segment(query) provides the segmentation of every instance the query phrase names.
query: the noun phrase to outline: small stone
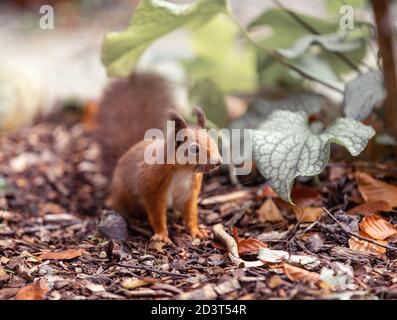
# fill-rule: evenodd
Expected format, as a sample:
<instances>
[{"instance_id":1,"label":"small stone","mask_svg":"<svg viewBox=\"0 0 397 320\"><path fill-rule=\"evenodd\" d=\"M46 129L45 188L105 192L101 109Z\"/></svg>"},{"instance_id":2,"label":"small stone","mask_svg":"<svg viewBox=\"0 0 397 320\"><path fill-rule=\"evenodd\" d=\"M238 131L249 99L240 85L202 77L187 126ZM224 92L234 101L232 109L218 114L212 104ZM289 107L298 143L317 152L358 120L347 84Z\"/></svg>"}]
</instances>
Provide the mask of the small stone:
<instances>
[{"instance_id":1,"label":"small stone","mask_svg":"<svg viewBox=\"0 0 397 320\"><path fill-rule=\"evenodd\" d=\"M308 238L306 242L306 248L310 251L315 253L321 250L321 249L324 245L324 241L322 237L319 233L315 233Z\"/></svg>"},{"instance_id":2,"label":"small stone","mask_svg":"<svg viewBox=\"0 0 397 320\"><path fill-rule=\"evenodd\" d=\"M102 235L111 240L126 240L128 236L128 230L127 221L121 216L113 212L105 211L102 216L101 220L99 224L99 229Z\"/></svg>"}]
</instances>

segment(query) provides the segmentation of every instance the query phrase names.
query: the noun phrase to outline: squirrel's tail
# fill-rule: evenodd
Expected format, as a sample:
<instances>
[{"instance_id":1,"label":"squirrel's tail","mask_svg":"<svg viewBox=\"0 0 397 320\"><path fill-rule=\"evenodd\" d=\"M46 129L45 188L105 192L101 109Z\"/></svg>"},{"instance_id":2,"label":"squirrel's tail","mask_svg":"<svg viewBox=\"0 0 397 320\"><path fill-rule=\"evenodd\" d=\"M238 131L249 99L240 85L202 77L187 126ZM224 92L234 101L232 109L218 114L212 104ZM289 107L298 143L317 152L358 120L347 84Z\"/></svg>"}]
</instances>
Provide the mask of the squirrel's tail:
<instances>
[{"instance_id":1,"label":"squirrel's tail","mask_svg":"<svg viewBox=\"0 0 397 320\"><path fill-rule=\"evenodd\" d=\"M102 151L105 174L110 175L116 165L118 160L130 147L144 138L144 134L148 129L155 128L163 129L167 118L166 111L168 109L176 107L173 92L167 80L159 75L151 73L135 73L126 78L118 79L111 83L106 90L99 105L97 120L97 128L96 135Z\"/></svg>"}]
</instances>

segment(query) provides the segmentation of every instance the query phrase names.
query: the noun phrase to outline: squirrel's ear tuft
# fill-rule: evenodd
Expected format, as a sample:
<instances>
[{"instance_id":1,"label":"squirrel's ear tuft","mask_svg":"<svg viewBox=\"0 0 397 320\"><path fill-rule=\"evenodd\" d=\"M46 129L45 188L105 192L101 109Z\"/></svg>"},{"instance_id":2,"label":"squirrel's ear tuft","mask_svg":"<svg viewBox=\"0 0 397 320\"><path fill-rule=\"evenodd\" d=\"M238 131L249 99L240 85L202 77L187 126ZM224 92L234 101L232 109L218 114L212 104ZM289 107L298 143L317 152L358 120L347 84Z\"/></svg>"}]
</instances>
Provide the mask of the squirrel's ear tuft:
<instances>
[{"instance_id":1,"label":"squirrel's ear tuft","mask_svg":"<svg viewBox=\"0 0 397 320\"><path fill-rule=\"evenodd\" d=\"M171 109L169 110L168 111L168 116L169 120L174 122L175 124L175 131L177 132L182 129L186 129L187 128L187 124L183 117L177 112L175 110Z\"/></svg>"},{"instance_id":2,"label":"squirrel's ear tuft","mask_svg":"<svg viewBox=\"0 0 397 320\"><path fill-rule=\"evenodd\" d=\"M197 117L197 123L199 127L204 128L205 128L205 123L206 119L204 111L199 107L197 105L194 109Z\"/></svg>"}]
</instances>

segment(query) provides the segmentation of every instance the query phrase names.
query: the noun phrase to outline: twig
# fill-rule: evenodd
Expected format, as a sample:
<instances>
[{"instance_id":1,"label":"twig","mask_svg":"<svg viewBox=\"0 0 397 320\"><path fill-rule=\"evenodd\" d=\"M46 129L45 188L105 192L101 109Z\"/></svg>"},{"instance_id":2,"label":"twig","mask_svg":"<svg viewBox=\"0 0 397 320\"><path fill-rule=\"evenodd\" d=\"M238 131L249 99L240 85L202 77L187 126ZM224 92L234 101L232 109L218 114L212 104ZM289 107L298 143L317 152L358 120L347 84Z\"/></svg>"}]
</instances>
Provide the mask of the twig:
<instances>
[{"instance_id":1,"label":"twig","mask_svg":"<svg viewBox=\"0 0 397 320\"><path fill-rule=\"evenodd\" d=\"M279 8L283 9L288 14L311 33L317 35L321 35L321 33L312 26L302 19L294 12L284 6L281 2L277 0L273 0ZM361 70L357 67L351 59L342 53L338 52L331 52L335 55L347 65L356 71L361 74ZM359 62L359 63L365 65L365 63L360 61Z\"/></svg>"},{"instance_id":2,"label":"twig","mask_svg":"<svg viewBox=\"0 0 397 320\"><path fill-rule=\"evenodd\" d=\"M298 233L297 231L294 236L289 240L288 241L288 242L292 242L297 236L301 236L308 232L309 231L316 226L318 222L320 222L322 218L323 218L325 214L323 212L322 214L318 219L313 222L302 231ZM298 223L299 225L299 222Z\"/></svg>"},{"instance_id":3,"label":"twig","mask_svg":"<svg viewBox=\"0 0 397 320\"><path fill-rule=\"evenodd\" d=\"M356 238L360 240L366 241L377 246L394 251L397 251L397 247L395 247L377 242L377 241L364 237L349 230L348 227L336 219L336 217L328 210L324 207L323 206L324 211L341 227L343 231L347 233L347 234Z\"/></svg>"},{"instance_id":4,"label":"twig","mask_svg":"<svg viewBox=\"0 0 397 320\"><path fill-rule=\"evenodd\" d=\"M261 261L246 261L240 258L239 255L238 250L238 246L236 242L233 237L226 232L221 224L217 224L213 226L213 230L215 237L219 239L226 247L228 252L229 257L233 263L239 266L240 267L257 267L262 266L265 264Z\"/></svg>"},{"instance_id":5,"label":"twig","mask_svg":"<svg viewBox=\"0 0 397 320\"><path fill-rule=\"evenodd\" d=\"M288 62L282 55L275 51L265 47L255 41L251 36L240 23L236 17L231 13L229 13L229 17L236 23L241 32L250 43L257 48L267 54L281 64L290 69L296 72L300 75L305 78L319 83L343 95L343 90L318 78L314 76L309 74L305 71L294 65Z\"/></svg>"},{"instance_id":6,"label":"twig","mask_svg":"<svg viewBox=\"0 0 397 320\"><path fill-rule=\"evenodd\" d=\"M131 265L119 263L114 264L114 265L127 268L140 269L156 273L163 275L173 276L176 277L184 278L191 277L188 275L180 274L172 272L164 271L156 269L141 265Z\"/></svg>"}]
</instances>

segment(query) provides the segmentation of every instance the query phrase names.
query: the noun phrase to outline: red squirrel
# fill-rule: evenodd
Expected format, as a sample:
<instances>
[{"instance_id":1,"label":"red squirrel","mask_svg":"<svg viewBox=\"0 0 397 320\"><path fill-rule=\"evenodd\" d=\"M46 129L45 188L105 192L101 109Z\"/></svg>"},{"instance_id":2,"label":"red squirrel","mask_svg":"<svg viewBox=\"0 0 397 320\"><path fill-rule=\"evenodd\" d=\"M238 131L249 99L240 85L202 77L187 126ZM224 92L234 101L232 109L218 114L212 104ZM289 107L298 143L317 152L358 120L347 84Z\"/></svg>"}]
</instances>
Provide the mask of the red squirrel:
<instances>
[{"instance_id":1,"label":"red squirrel","mask_svg":"<svg viewBox=\"0 0 397 320\"><path fill-rule=\"evenodd\" d=\"M197 109L197 125L189 126L183 118L174 109L175 103L171 89L166 80L158 75L143 73L137 73L127 78L115 81L106 92L99 107L98 118L98 136L102 149L103 156L108 172L113 171L109 204L113 209L126 217L131 222L145 212L149 222L154 231L153 241L171 242L169 237L166 218L167 208L171 207L181 212L187 229L193 237L201 238L206 236L205 232L198 227L198 215L197 204L203 178L203 173L216 169L223 162L215 141L203 130L205 125L205 116L201 109ZM186 135L185 145L179 141L175 141L175 136L168 136L153 140L143 140L145 132L149 129L158 128L164 131L167 120L175 122L175 134L182 133ZM203 155L207 162L201 163L192 160L185 164L177 158L175 163L169 163L166 148L175 148L175 152L183 146L196 161ZM149 164L145 158L145 152L149 145L154 146L165 153L165 163Z\"/></svg>"}]
</instances>

